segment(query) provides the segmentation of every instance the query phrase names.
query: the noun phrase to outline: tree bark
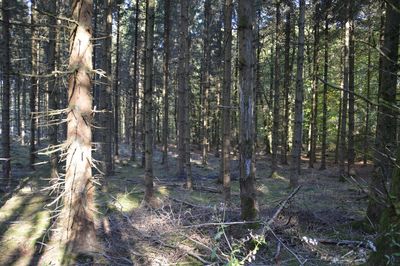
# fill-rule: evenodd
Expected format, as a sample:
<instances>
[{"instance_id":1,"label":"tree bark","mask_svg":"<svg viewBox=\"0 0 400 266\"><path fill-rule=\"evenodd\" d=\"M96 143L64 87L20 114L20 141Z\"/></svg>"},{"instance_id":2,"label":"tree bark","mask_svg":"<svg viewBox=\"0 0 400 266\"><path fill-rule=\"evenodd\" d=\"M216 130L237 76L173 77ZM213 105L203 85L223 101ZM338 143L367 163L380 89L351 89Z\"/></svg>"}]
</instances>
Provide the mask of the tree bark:
<instances>
[{"instance_id":1,"label":"tree bark","mask_svg":"<svg viewBox=\"0 0 400 266\"><path fill-rule=\"evenodd\" d=\"M120 104L119 106L120 96L121 96L119 92L119 76L120 42L120 7L117 3L117 10L116 29L117 33L116 40L116 57L115 66L114 89L114 142L114 154L117 159L119 155L119 121L121 120L119 116L119 112Z\"/></svg>"},{"instance_id":2,"label":"tree bark","mask_svg":"<svg viewBox=\"0 0 400 266\"><path fill-rule=\"evenodd\" d=\"M386 13L382 52L385 53L380 55L381 63L381 75L380 85L378 93L378 112L375 143L374 162L375 170L370 185L370 199L367 211L368 218L374 223L378 223L384 206L383 202L387 200L386 187L386 183L391 179L394 166L392 159L396 150L396 131L397 127L396 112L394 108L396 105L396 90L397 84L399 33L400 17L398 12L400 5L398 1L392 0L388 0L386 4Z\"/></svg>"},{"instance_id":3,"label":"tree bark","mask_svg":"<svg viewBox=\"0 0 400 266\"><path fill-rule=\"evenodd\" d=\"M3 0L2 5L2 17L3 21L2 25L3 35L3 57L4 63L3 72L4 70L3 79L2 111L2 161L3 181L2 185L6 187L10 186L11 176L11 165L10 142L10 75L11 65L10 42L10 4L8 0Z\"/></svg>"},{"instance_id":4,"label":"tree bark","mask_svg":"<svg viewBox=\"0 0 400 266\"><path fill-rule=\"evenodd\" d=\"M231 60L232 54L232 17L233 5L232 0L225 0L224 9L224 71L223 82L222 103L223 107L222 112L222 161L221 159L222 165L223 185L223 191L225 204L229 204L231 196L231 184L230 168L231 124L231 94L232 64Z\"/></svg>"},{"instance_id":5,"label":"tree bark","mask_svg":"<svg viewBox=\"0 0 400 266\"><path fill-rule=\"evenodd\" d=\"M354 120L354 100L355 102L354 95L354 63L355 65L354 55L355 51L354 46L354 17L353 13L354 5L353 0L349 0L349 12L349 24L350 22L349 36L349 88L348 86L349 91L348 98L349 96L348 114L349 118L348 119L348 166L347 164L348 170L348 174L350 174L350 170L354 163L355 159L354 136L354 127L355 129Z\"/></svg>"},{"instance_id":6,"label":"tree bark","mask_svg":"<svg viewBox=\"0 0 400 266\"><path fill-rule=\"evenodd\" d=\"M57 229L51 238L49 245L41 259L40 265L45 264L60 265L73 264L73 257L78 254L87 254L95 251L97 246L94 219L95 206L94 201L94 185L92 181L92 163L91 148L92 133L91 128L93 115L92 108L92 98L91 94L92 82L91 74L92 68L92 20L93 4L92 0L74 0L71 5L72 11L72 19L77 22L71 32L69 70L73 72L69 77L68 84L68 127L66 144L67 150L64 200L64 204L57 222Z\"/></svg>"},{"instance_id":7,"label":"tree bark","mask_svg":"<svg viewBox=\"0 0 400 266\"><path fill-rule=\"evenodd\" d=\"M164 114L163 119L162 143L163 149L162 158L162 162L168 169L168 146L169 126L169 122L168 124L169 118L169 72L170 50L170 32L171 0L165 0L164 5L165 5L164 10L165 10L164 17L164 57L163 70L164 74L163 87Z\"/></svg>"},{"instance_id":8,"label":"tree bark","mask_svg":"<svg viewBox=\"0 0 400 266\"><path fill-rule=\"evenodd\" d=\"M35 141L36 131L37 126L36 123L36 119L34 115L36 111L36 103L38 84L38 80L36 76L37 72L37 46L35 25L37 18L36 4L36 0L32 0L31 5L31 71L32 73L31 82L30 101L29 99L30 107L30 123L30 155L29 159L31 171L35 169L36 153Z\"/></svg>"},{"instance_id":9,"label":"tree bark","mask_svg":"<svg viewBox=\"0 0 400 266\"><path fill-rule=\"evenodd\" d=\"M134 43L133 76L133 88L132 95L133 99L132 118L132 126L131 133L132 131L131 156L131 160L134 161L136 160L136 148L137 142L136 131L138 99L138 46L139 32L138 34L139 26L139 22L140 8L139 4L140 0L136 0L135 11L135 28Z\"/></svg>"},{"instance_id":10,"label":"tree bark","mask_svg":"<svg viewBox=\"0 0 400 266\"><path fill-rule=\"evenodd\" d=\"M255 220L258 214L258 206L256 198L254 163L253 157L254 155L254 105L255 101L254 96L254 71L253 24L254 12L253 1L249 0L239 0L238 5L238 19L239 63L239 88L240 128L240 177L239 181L240 185L241 213L242 219L247 220Z\"/></svg>"},{"instance_id":11,"label":"tree bark","mask_svg":"<svg viewBox=\"0 0 400 266\"><path fill-rule=\"evenodd\" d=\"M304 48L305 6L305 0L300 0L299 5L299 17L298 24L299 30L298 41L297 62L296 81L295 104L295 111L293 140L291 169L290 174L290 185L293 187L297 187L298 183L298 176L300 172L301 160L302 141L303 125L303 93L304 95L303 86L303 78L304 56Z\"/></svg>"},{"instance_id":12,"label":"tree bark","mask_svg":"<svg viewBox=\"0 0 400 266\"><path fill-rule=\"evenodd\" d=\"M153 122L152 124L153 103L152 99L153 95L153 86L152 82L153 76L153 62L154 40L154 29L155 7L155 0L146 0L146 42L145 65L145 79L144 100L145 122L145 191L144 200L149 203L152 201L154 192L153 185Z\"/></svg>"},{"instance_id":13,"label":"tree bark","mask_svg":"<svg viewBox=\"0 0 400 266\"><path fill-rule=\"evenodd\" d=\"M316 149L318 133L318 96L319 98L318 89L319 62L319 43L320 35L319 31L320 15L319 16L320 10L320 5L319 1L315 1L314 26L314 36L313 59L313 73L312 96L312 108L311 113L310 144L310 148L309 167L313 169L314 163L316 160Z\"/></svg>"}]
</instances>

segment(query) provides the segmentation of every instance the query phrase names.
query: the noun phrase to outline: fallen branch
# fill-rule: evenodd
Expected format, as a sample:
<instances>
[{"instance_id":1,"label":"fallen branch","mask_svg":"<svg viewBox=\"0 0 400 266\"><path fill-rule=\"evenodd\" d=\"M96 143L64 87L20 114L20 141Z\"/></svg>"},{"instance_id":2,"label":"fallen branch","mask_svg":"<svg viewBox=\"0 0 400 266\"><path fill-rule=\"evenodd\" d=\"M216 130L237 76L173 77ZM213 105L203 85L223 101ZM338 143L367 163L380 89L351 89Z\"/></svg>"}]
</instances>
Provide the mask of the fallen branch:
<instances>
[{"instance_id":1,"label":"fallen branch","mask_svg":"<svg viewBox=\"0 0 400 266\"><path fill-rule=\"evenodd\" d=\"M365 241L345 240L324 239L311 238L304 236L303 236L301 240L306 243L312 245L316 246L319 244L343 246L360 247L369 249L376 252L376 248L372 241Z\"/></svg>"},{"instance_id":2,"label":"fallen branch","mask_svg":"<svg viewBox=\"0 0 400 266\"><path fill-rule=\"evenodd\" d=\"M281 202L279 208L275 211L274 215L270 218L266 224L268 226L270 226L272 224L282 211L290 199L292 199L297 193L300 190L301 186L297 186L299 187L296 187L282 203Z\"/></svg>"}]
</instances>

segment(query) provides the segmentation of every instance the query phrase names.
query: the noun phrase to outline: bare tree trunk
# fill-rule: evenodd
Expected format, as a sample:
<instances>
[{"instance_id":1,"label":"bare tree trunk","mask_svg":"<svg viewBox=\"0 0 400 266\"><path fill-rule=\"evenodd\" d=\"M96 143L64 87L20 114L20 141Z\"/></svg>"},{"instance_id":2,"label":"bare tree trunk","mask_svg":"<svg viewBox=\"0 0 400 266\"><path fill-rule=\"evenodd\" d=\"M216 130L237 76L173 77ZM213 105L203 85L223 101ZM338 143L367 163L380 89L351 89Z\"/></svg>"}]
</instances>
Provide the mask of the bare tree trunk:
<instances>
[{"instance_id":1,"label":"bare tree trunk","mask_svg":"<svg viewBox=\"0 0 400 266\"><path fill-rule=\"evenodd\" d=\"M275 50L274 71L275 75L274 76L274 89L273 112L273 117L272 140L272 157L271 176L273 176L277 170L277 157L279 141L279 136L280 114L280 61L280 28L280 2L276 1L276 10L275 33Z\"/></svg>"},{"instance_id":2,"label":"bare tree trunk","mask_svg":"<svg viewBox=\"0 0 400 266\"><path fill-rule=\"evenodd\" d=\"M146 42L145 65L145 78L144 101L145 123L145 191L144 200L149 203L152 201L154 192L153 185L153 125L152 121L153 105L152 96L153 98L153 86L152 82L153 76L153 72L154 30L155 4L155 0L146 0Z\"/></svg>"},{"instance_id":3,"label":"bare tree trunk","mask_svg":"<svg viewBox=\"0 0 400 266\"><path fill-rule=\"evenodd\" d=\"M223 179L223 191L225 204L229 204L231 196L231 185L230 166L231 132L231 94L232 64L231 60L232 54L232 17L233 5L232 0L225 0L224 9L224 72L223 81L222 104L223 107L222 112L222 158L221 162Z\"/></svg>"},{"instance_id":4,"label":"bare tree trunk","mask_svg":"<svg viewBox=\"0 0 400 266\"><path fill-rule=\"evenodd\" d=\"M53 16L49 16L49 22L52 27L49 28L49 67L48 65L49 72L56 71L58 66L56 65L57 59L57 46L56 42L57 38L57 19ZM56 86L56 80L57 76L50 78L49 83L48 98L49 96L48 108L53 111L58 109L58 90ZM50 154L51 173L50 177L53 181L58 179L58 161L59 159L58 152L54 152ZM54 148L58 143L57 138L58 128L57 124L49 126L49 139L50 143ZM49 12L53 14L57 14L57 1L48 1ZM56 118L50 115L50 121L51 121ZM54 123L53 121L49 123Z\"/></svg>"},{"instance_id":5,"label":"bare tree trunk","mask_svg":"<svg viewBox=\"0 0 400 266\"><path fill-rule=\"evenodd\" d=\"M395 119L396 115L396 87L397 85L398 57L400 17L398 11L400 7L398 1L388 0L386 3L386 15L382 50L383 54L380 55L381 60L381 76L380 85L378 93L378 112L375 143L374 162L375 170L370 185L370 191L371 195L367 211L367 216L374 224L378 223L385 205L384 203L387 198L387 192L386 183L391 180L394 167L393 159L397 147L396 138L397 120Z\"/></svg>"},{"instance_id":6,"label":"bare tree trunk","mask_svg":"<svg viewBox=\"0 0 400 266\"><path fill-rule=\"evenodd\" d=\"M350 23L349 42L349 95L348 93L349 100L348 113L349 111L348 128L348 174L350 173L350 169L354 164L355 157L354 138L354 62L354 31L353 4L354 6L353 0L349 0L349 21Z\"/></svg>"},{"instance_id":7,"label":"bare tree trunk","mask_svg":"<svg viewBox=\"0 0 400 266\"><path fill-rule=\"evenodd\" d=\"M323 88L323 107L322 130L322 138L321 157L321 161L320 170L326 169L326 161L327 139L327 91L328 87L327 83L324 83ZM325 17L324 40L324 80L326 81L328 80L329 52L329 44L328 46L329 38L329 22L328 17L330 5L330 1L326 1L324 6L325 12Z\"/></svg>"},{"instance_id":8,"label":"bare tree trunk","mask_svg":"<svg viewBox=\"0 0 400 266\"><path fill-rule=\"evenodd\" d=\"M165 0L164 5L165 5L164 10L165 10L164 19L164 60L163 69L164 75L163 90L164 112L163 122L162 141L163 151L162 158L162 162L168 169L168 147L169 125L168 121L169 119L169 72L170 50L170 32L171 0Z\"/></svg>"},{"instance_id":9,"label":"bare tree trunk","mask_svg":"<svg viewBox=\"0 0 400 266\"><path fill-rule=\"evenodd\" d=\"M138 44L139 32L138 34L139 26L139 18L140 10L139 1L141 0L136 0L135 13L135 24L134 47L134 54L133 65L134 63L133 70L133 88L132 95L133 99L132 118L132 126L131 133L132 131L131 156L131 160L134 161L136 160L136 147L137 143L136 130L137 117L138 97Z\"/></svg>"},{"instance_id":10,"label":"bare tree trunk","mask_svg":"<svg viewBox=\"0 0 400 266\"><path fill-rule=\"evenodd\" d=\"M204 21L203 44L203 60L201 88L202 90L201 98L202 106L201 112L202 122L201 134L202 136L202 164L205 165L207 164L207 154L209 150L209 107L210 74L210 40L211 10L211 0L205 0L204 5Z\"/></svg>"},{"instance_id":11,"label":"bare tree trunk","mask_svg":"<svg viewBox=\"0 0 400 266\"><path fill-rule=\"evenodd\" d=\"M3 75L2 110L2 124L2 161L3 181L2 185L7 187L10 186L11 178L11 166L10 143L10 72L11 68L10 41L10 22L9 24L10 16L9 12L10 10L10 5L8 0L2 0L2 16L3 24L2 22L3 36L3 55L4 65L3 69L4 73Z\"/></svg>"},{"instance_id":12,"label":"bare tree trunk","mask_svg":"<svg viewBox=\"0 0 400 266\"><path fill-rule=\"evenodd\" d=\"M284 90L285 88L284 95L284 112L283 129L281 149L281 164L287 164L288 137L289 133L289 95L291 83L290 74L291 69L290 66L290 46L291 24L291 19L292 5L291 0L287 0L288 10L286 11L285 32L285 42L284 73Z\"/></svg>"},{"instance_id":13,"label":"bare tree trunk","mask_svg":"<svg viewBox=\"0 0 400 266\"><path fill-rule=\"evenodd\" d=\"M187 178L187 188L192 189L192 184L190 170L190 145L189 110L189 86L188 82L189 60L189 45L190 41L189 32L189 22L188 18L189 8L189 1L185 0L181 0L180 3L181 4L180 37L181 42L179 54L178 75L178 106L177 110L178 120L178 176Z\"/></svg>"},{"instance_id":14,"label":"bare tree trunk","mask_svg":"<svg viewBox=\"0 0 400 266\"><path fill-rule=\"evenodd\" d=\"M30 127L30 167L33 171L35 169L34 164L35 166L36 156L35 138L36 128L36 119L34 115L36 111L36 100L37 96L36 93L38 86L38 81L36 76L37 72L37 49L36 33L34 25L35 25L37 17L36 4L36 0L32 0L31 5L31 67L32 75L31 79L30 104L31 122Z\"/></svg>"},{"instance_id":15,"label":"bare tree trunk","mask_svg":"<svg viewBox=\"0 0 400 266\"><path fill-rule=\"evenodd\" d=\"M316 160L316 148L318 132L318 127L317 123L318 117L318 96L319 98L318 89L318 85L319 65L318 60L319 62L319 27L320 19L319 15L320 11L320 6L319 1L315 1L314 26L314 36L313 59L313 74L312 97L311 123L310 134L311 132L310 146L310 150L309 167L313 169L313 165Z\"/></svg>"},{"instance_id":16,"label":"bare tree trunk","mask_svg":"<svg viewBox=\"0 0 400 266\"><path fill-rule=\"evenodd\" d=\"M247 220L255 220L258 214L258 205L256 199L254 163L253 157L254 155L254 101L254 67L253 34L254 12L253 1L249 0L239 0L238 5L238 15L240 27L238 29L239 53L239 85L240 91L239 95L240 115L240 177L239 181L240 185L241 213L242 219Z\"/></svg>"},{"instance_id":17,"label":"bare tree trunk","mask_svg":"<svg viewBox=\"0 0 400 266\"><path fill-rule=\"evenodd\" d=\"M342 111L341 126L341 130L339 150L339 171L340 179L343 180L345 173L345 168L346 146L346 130L348 98L349 84L349 55L351 23L350 18L350 9L348 1L347 3L347 20L345 26L345 32L344 55L344 60L343 83L343 87L344 89L342 93L343 97L342 98Z\"/></svg>"},{"instance_id":18,"label":"bare tree trunk","mask_svg":"<svg viewBox=\"0 0 400 266\"><path fill-rule=\"evenodd\" d=\"M365 165L367 164L368 154L368 140L370 133L370 104L368 101L366 104L366 115L365 122L364 143L364 147L363 164ZM370 95L371 75L371 48L372 47L368 46L368 56L367 62L368 60L367 67L367 99L370 99ZM368 38L368 43L372 42L371 41L371 37Z\"/></svg>"},{"instance_id":19,"label":"bare tree trunk","mask_svg":"<svg viewBox=\"0 0 400 266\"><path fill-rule=\"evenodd\" d=\"M302 141L303 125L303 93L304 95L303 86L303 78L304 56L304 44L305 10L305 0L300 0L299 5L299 18L298 23L299 31L298 40L297 63L296 81L295 104L295 111L293 140L291 169L290 176L290 185L295 188L298 184L298 176L300 172L301 160Z\"/></svg>"},{"instance_id":20,"label":"bare tree trunk","mask_svg":"<svg viewBox=\"0 0 400 266\"><path fill-rule=\"evenodd\" d=\"M116 56L115 67L114 88L114 145L115 145L114 149L114 154L117 159L119 155L119 120L120 122L119 111L120 106L119 103L120 99L119 86L119 62L120 54L119 56L120 44L120 7L117 3L117 10L116 29L117 33L116 40Z\"/></svg>"},{"instance_id":21,"label":"bare tree trunk","mask_svg":"<svg viewBox=\"0 0 400 266\"><path fill-rule=\"evenodd\" d=\"M68 130L66 144L67 148L65 186L63 207L57 222L57 228L39 264L49 264L56 265L73 264L73 257L78 254L87 254L96 250L97 244L94 223L94 213L95 209L94 198L94 186L92 182L92 168L91 144L92 136L91 127L93 114L92 109L92 98L91 94L92 82L91 76L92 64L92 20L93 4L92 0L73 0L72 5L72 18L76 23L71 33L69 70L75 72L69 76L68 87Z\"/></svg>"}]
</instances>

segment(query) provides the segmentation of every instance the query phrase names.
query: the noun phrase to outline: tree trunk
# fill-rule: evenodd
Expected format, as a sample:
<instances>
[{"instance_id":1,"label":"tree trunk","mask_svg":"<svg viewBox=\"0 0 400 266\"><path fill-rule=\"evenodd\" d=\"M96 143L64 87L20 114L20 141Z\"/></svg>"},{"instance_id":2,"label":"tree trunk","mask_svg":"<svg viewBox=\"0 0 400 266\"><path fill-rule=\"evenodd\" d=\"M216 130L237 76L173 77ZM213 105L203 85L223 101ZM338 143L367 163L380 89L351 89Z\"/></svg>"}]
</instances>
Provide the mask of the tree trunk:
<instances>
[{"instance_id":1,"label":"tree trunk","mask_svg":"<svg viewBox=\"0 0 400 266\"><path fill-rule=\"evenodd\" d=\"M10 180L11 168L10 141L10 71L11 67L10 40L10 22L9 24L10 16L10 4L8 0L3 0L2 5L2 16L3 24L2 22L3 36L3 48L4 72L3 76L2 119L2 134L2 158L3 184L0 184L6 187L10 186L11 178Z\"/></svg>"},{"instance_id":2,"label":"tree trunk","mask_svg":"<svg viewBox=\"0 0 400 266\"><path fill-rule=\"evenodd\" d=\"M275 49L274 72L274 89L273 112L273 118L272 141L272 157L271 176L273 176L277 170L277 156L279 141L279 135L280 113L280 54L280 19L281 21L280 14L280 3L278 0L276 3L276 10L275 33Z\"/></svg>"},{"instance_id":3,"label":"tree trunk","mask_svg":"<svg viewBox=\"0 0 400 266\"><path fill-rule=\"evenodd\" d=\"M121 120L119 116L119 110L120 106L119 103L120 99L119 88L119 73L120 43L120 7L117 3L117 12L116 29L117 33L116 40L116 56L115 67L114 88L114 142L115 148L114 153L115 157L118 158L119 154L119 121Z\"/></svg>"},{"instance_id":4,"label":"tree trunk","mask_svg":"<svg viewBox=\"0 0 400 266\"><path fill-rule=\"evenodd\" d=\"M396 117L396 97L397 75L398 68L397 64L398 60L398 54L400 18L398 11L400 7L399 2L394 0L388 0L386 4L386 13L383 42L382 53L380 57L382 64L380 85L378 93L378 112L375 143L374 162L375 170L370 185L370 199L367 211L368 218L375 224L379 222L384 205L381 203L387 199L386 190L386 184L391 178L394 167L392 159L397 146L396 141L397 120L393 118Z\"/></svg>"},{"instance_id":5,"label":"tree trunk","mask_svg":"<svg viewBox=\"0 0 400 266\"><path fill-rule=\"evenodd\" d=\"M171 0L165 0L164 5L165 5L164 10L165 10L164 19L164 59L163 70L164 74L163 87L164 114L163 119L162 141L163 151L162 158L162 162L168 169L168 147L169 125L168 121L169 119L169 72L170 50L170 26Z\"/></svg>"},{"instance_id":6,"label":"tree trunk","mask_svg":"<svg viewBox=\"0 0 400 266\"><path fill-rule=\"evenodd\" d=\"M91 94L92 82L91 74L92 68L92 20L93 4L92 0L73 0L72 5L72 19L77 22L71 32L69 71L75 72L69 76L68 87L68 128L66 144L67 149L64 202L57 224L57 230L53 235L48 247L39 264L49 264L56 265L73 264L73 257L78 254L87 254L96 250L96 234L94 224L94 213L95 209L94 198L94 185L92 181L92 171L91 142L92 136L91 127L93 114L92 109L92 98Z\"/></svg>"},{"instance_id":7,"label":"tree trunk","mask_svg":"<svg viewBox=\"0 0 400 266\"><path fill-rule=\"evenodd\" d=\"M321 161L320 170L326 169L326 162L327 140L327 94L328 84L324 82L323 89L323 107L322 130L322 138L321 157ZM324 6L325 12L325 17L324 40L324 80L328 82L329 50L329 43L328 45L329 39L329 17L328 17L330 5L330 1L327 1Z\"/></svg>"},{"instance_id":8,"label":"tree trunk","mask_svg":"<svg viewBox=\"0 0 400 266\"><path fill-rule=\"evenodd\" d=\"M232 64L231 60L232 54L232 17L233 5L232 0L225 0L224 9L224 72L223 81L222 104L223 108L222 109L222 156L221 162L223 179L223 191L225 204L229 204L231 195L231 184L230 168L231 124L231 86Z\"/></svg>"},{"instance_id":9,"label":"tree trunk","mask_svg":"<svg viewBox=\"0 0 400 266\"><path fill-rule=\"evenodd\" d=\"M132 126L131 133L132 131L131 156L131 160L134 161L136 160L136 144L137 146L136 128L137 118L136 120L137 115L138 97L138 44L139 32L138 34L139 26L139 18L140 10L139 1L141 0L136 0L135 13L135 26L134 43L133 76L133 88L132 95L133 99L132 118Z\"/></svg>"},{"instance_id":10,"label":"tree trunk","mask_svg":"<svg viewBox=\"0 0 400 266\"><path fill-rule=\"evenodd\" d=\"M366 104L366 116L365 121L364 142L364 147L363 164L365 165L367 164L368 154L368 146L370 131L370 104L368 101ZM367 67L367 99L369 100L370 99L370 95L371 75L371 48L372 47L368 46L368 57L367 62L368 60ZM371 41L371 37L368 38L368 43L372 42Z\"/></svg>"},{"instance_id":11,"label":"tree trunk","mask_svg":"<svg viewBox=\"0 0 400 266\"><path fill-rule=\"evenodd\" d=\"M202 124L201 132L202 138L202 164L205 165L207 164L207 154L209 150L209 136L210 131L209 126L209 101L210 79L210 42L211 10L211 0L205 0L204 5L204 22L203 45L203 66L201 86L202 91L201 98L202 106L201 110Z\"/></svg>"},{"instance_id":12,"label":"tree trunk","mask_svg":"<svg viewBox=\"0 0 400 266\"><path fill-rule=\"evenodd\" d=\"M288 137L289 133L289 95L291 83L290 72L291 71L290 66L290 46L291 24L291 19L292 5L291 0L287 0L288 9L286 12L285 31L285 35L284 70L284 90L285 88L284 95L284 114L283 129L281 151L281 164L287 164Z\"/></svg>"},{"instance_id":13,"label":"tree trunk","mask_svg":"<svg viewBox=\"0 0 400 266\"><path fill-rule=\"evenodd\" d=\"M249 0L239 0L238 5L238 23L239 59L239 87L240 91L239 95L240 117L240 177L239 181L240 185L241 213L242 219L247 221L256 219L258 212L258 206L256 198L254 163L253 157L254 155L254 101L254 72L253 29L253 21L254 15L253 8L253 1Z\"/></svg>"},{"instance_id":14,"label":"tree trunk","mask_svg":"<svg viewBox=\"0 0 400 266\"><path fill-rule=\"evenodd\" d=\"M292 157L290 177L290 185L293 187L297 187L298 183L298 176L300 172L301 160L302 141L303 125L303 93L304 95L303 86L304 46L305 8L305 0L300 0L299 5L299 18L298 22L299 28L298 42L297 61L296 83L295 102L295 109L293 141L292 153Z\"/></svg>"},{"instance_id":15,"label":"tree trunk","mask_svg":"<svg viewBox=\"0 0 400 266\"><path fill-rule=\"evenodd\" d=\"M350 174L350 169L354 164L355 159L354 136L354 94L354 62L355 64L354 55L354 21L353 14L354 10L353 5L354 5L353 0L349 0L349 19L350 26L349 33L349 79L348 84L349 82L349 88L348 86L349 91L348 98L349 96L348 117L349 115L348 122L348 170L348 174Z\"/></svg>"},{"instance_id":16,"label":"tree trunk","mask_svg":"<svg viewBox=\"0 0 400 266\"><path fill-rule=\"evenodd\" d=\"M310 140L310 148L309 167L313 169L314 162L316 162L316 148L318 133L318 96L319 98L318 89L319 62L319 32L320 14L319 16L320 10L320 6L319 1L315 1L314 26L314 36L313 59L313 73L312 96L312 104L311 117Z\"/></svg>"},{"instance_id":17,"label":"tree trunk","mask_svg":"<svg viewBox=\"0 0 400 266\"><path fill-rule=\"evenodd\" d=\"M144 101L145 123L145 191L144 200L149 203L152 201L154 192L153 187L153 125L152 121L153 107L153 103L152 99L153 95L153 86L152 81L153 77L153 73L154 29L155 7L155 0L147 0L146 5L146 42L145 65L145 78Z\"/></svg>"},{"instance_id":18,"label":"tree trunk","mask_svg":"<svg viewBox=\"0 0 400 266\"><path fill-rule=\"evenodd\" d=\"M342 103L341 132L340 136L339 155L339 174L340 180L344 181L345 171L345 158L347 153L346 150L346 140L347 110L348 102L349 80L349 59L350 37L351 26L350 11L350 5L347 1L347 20L345 26L345 31L344 54L344 59L343 82Z\"/></svg>"},{"instance_id":19,"label":"tree trunk","mask_svg":"<svg viewBox=\"0 0 400 266\"><path fill-rule=\"evenodd\" d=\"M57 38L57 27L49 27L49 52L48 56L49 64L48 68L50 73L57 70L57 64L56 66L57 58L57 46L56 42ZM48 105L50 112L58 109L58 90L56 86L56 76L50 78L49 82L48 97L49 100ZM52 152L50 155L50 159L51 171L50 178L53 180L57 180L59 176L58 175L58 161L59 159L58 152ZM49 126L49 140L50 144L54 147L58 144L57 138L58 128L58 124L53 125ZM53 14L57 14L57 1L48 1L49 12ZM49 18L49 22L51 26L57 26L57 21L56 17L50 16ZM57 119L50 114L49 121L53 124L52 120L56 120Z\"/></svg>"},{"instance_id":20,"label":"tree trunk","mask_svg":"<svg viewBox=\"0 0 400 266\"><path fill-rule=\"evenodd\" d=\"M31 5L31 71L32 75L31 80L30 103L30 134L30 167L33 171L35 168L36 154L35 139L36 127L37 127L36 123L36 119L34 115L36 111L36 100L37 96L36 94L38 86L38 80L36 76L37 72L37 50L36 31L34 26L36 22L37 18L36 4L36 0L32 0Z\"/></svg>"}]
</instances>

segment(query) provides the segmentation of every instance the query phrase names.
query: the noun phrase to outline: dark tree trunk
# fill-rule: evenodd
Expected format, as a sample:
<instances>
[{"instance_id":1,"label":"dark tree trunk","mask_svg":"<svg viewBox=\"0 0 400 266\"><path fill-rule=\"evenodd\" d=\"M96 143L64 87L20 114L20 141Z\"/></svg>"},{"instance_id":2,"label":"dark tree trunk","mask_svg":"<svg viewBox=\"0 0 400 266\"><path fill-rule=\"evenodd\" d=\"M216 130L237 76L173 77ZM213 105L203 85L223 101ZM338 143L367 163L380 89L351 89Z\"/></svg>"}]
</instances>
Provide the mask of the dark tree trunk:
<instances>
[{"instance_id":1,"label":"dark tree trunk","mask_svg":"<svg viewBox=\"0 0 400 266\"><path fill-rule=\"evenodd\" d=\"M119 86L119 74L120 42L120 8L118 4L117 7L117 15L116 24L117 28L116 29L117 33L116 40L116 57L115 66L114 89L114 142L114 154L117 159L119 155L119 121L121 120L119 116L119 107L120 109L119 103L120 99Z\"/></svg>"},{"instance_id":2,"label":"dark tree trunk","mask_svg":"<svg viewBox=\"0 0 400 266\"><path fill-rule=\"evenodd\" d=\"M132 135L131 150L131 160L136 161L136 147L137 143L136 130L137 117L138 101L138 51L138 46L139 32L138 34L139 26L139 20L140 8L139 4L140 0L136 0L135 19L135 29L134 42L133 75L133 86L132 95L133 99L132 118L132 127L131 131Z\"/></svg>"},{"instance_id":3,"label":"dark tree trunk","mask_svg":"<svg viewBox=\"0 0 400 266\"><path fill-rule=\"evenodd\" d=\"M36 0L32 0L31 5L31 65L31 71L32 75L31 80L30 103L30 134L30 167L33 171L35 169L36 153L35 141L36 129L37 125L36 124L36 118L33 116L36 112L36 100L37 96L38 80L36 76L37 72L37 50L36 31L34 26L36 22L37 18L36 4Z\"/></svg>"}]
</instances>

